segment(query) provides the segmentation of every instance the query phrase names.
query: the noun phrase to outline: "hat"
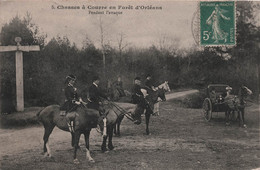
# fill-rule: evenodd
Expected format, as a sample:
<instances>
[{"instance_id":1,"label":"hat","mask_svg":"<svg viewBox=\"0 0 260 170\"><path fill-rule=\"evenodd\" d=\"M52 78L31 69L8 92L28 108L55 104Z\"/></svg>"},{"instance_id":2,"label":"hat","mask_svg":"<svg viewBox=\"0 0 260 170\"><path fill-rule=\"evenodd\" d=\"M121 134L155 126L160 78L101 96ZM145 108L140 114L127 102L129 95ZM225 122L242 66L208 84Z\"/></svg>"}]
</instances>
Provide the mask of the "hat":
<instances>
[{"instance_id":1,"label":"hat","mask_svg":"<svg viewBox=\"0 0 260 170\"><path fill-rule=\"evenodd\" d=\"M92 79L93 82L100 79L98 76L94 76Z\"/></svg>"},{"instance_id":2,"label":"hat","mask_svg":"<svg viewBox=\"0 0 260 170\"><path fill-rule=\"evenodd\" d=\"M139 80L140 82L141 78L139 77L137 77L133 80Z\"/></svg>"},{"instance_id":3,"label":"hat","mask_svg":"<svg viewBox=\"0 0 260 170\"><path fill-rule=\"evenodd\" d=\"M229 87L226 87L227 92L229 89L231 92L232 88L232 87L228 86Z\"/></svg>"}]
</instances>

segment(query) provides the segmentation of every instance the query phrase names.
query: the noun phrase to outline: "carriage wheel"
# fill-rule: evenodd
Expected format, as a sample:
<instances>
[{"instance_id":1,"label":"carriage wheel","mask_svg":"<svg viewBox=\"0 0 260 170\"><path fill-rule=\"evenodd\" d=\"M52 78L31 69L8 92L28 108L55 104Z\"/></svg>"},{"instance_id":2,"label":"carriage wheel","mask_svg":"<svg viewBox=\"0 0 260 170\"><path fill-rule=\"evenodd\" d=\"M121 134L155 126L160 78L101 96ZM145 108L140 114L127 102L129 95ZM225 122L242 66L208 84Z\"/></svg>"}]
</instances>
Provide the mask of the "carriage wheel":
<instances>
[{"instance_id":1,"label":"carriage wheel","mask_svg":"<svg viewBox=\"0 0 260 170\"><path fill-rule=\"evenodd\" d=\"M206 121L210 121L210 120L212 116L212 107L211 100L208 98L206 98L203 103L203 109L204 117Z\"/></svg>"}]
</instances>

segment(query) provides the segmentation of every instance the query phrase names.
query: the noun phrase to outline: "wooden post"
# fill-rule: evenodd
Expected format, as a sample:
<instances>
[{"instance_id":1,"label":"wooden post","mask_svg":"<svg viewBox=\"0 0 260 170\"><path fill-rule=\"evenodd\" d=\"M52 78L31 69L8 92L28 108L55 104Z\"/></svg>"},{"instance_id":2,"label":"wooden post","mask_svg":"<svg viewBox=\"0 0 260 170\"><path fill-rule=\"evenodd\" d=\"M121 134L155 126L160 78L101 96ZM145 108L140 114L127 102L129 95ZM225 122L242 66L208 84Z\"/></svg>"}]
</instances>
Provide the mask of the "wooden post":
<instances>
[{"instance_id":1,"label":"wooden post","mask_svg":"<svg viewBox=\"0 0 260 170\"><path fill-rule=\"evenodd\" d=\"M17 46L0 46L0 52L7 52L16 51L16 110L19 111L23 111L24 109L24 92L23 75L23 51L27 52L32 51L40 51L40 49L38 45L36 46L22 46L20 45L21 39L20 37L16 37L15 40L17 42Z\"/></svg>"},{"instance_id":2,"label":"wooden post","mask_svg":"<svg viewBox=\"0 0 260 170\"><path fill-rule=\"evenodd\" d=\"M23 56L22 51L16 51L16 104L17 102L16 110L19 111L23 111L24 109L24 89L23 85L24 87L23 80Z\"/></svg>"}]
</instances>

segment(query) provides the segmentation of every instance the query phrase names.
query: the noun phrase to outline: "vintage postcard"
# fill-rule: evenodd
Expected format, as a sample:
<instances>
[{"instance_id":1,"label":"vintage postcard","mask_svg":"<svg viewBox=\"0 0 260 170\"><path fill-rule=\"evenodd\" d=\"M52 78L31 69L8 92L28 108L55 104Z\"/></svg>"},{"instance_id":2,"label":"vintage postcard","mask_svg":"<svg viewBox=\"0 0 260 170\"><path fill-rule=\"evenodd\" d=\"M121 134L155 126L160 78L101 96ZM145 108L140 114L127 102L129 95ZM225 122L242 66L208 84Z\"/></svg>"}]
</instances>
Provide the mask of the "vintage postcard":
<instances>
[{"instance_id":1,"label":"vintage postcard","mask_svg":"<svg viewBox=\"0 0 260 170\"><path fill-rule=\"evenodd\" d=\"M183 1L179 0L169 1L142 1L73 0L0 0L0 169L112 169L260 169L259 127L260 23L260 1Z\"/></svg>"}]
</instances>

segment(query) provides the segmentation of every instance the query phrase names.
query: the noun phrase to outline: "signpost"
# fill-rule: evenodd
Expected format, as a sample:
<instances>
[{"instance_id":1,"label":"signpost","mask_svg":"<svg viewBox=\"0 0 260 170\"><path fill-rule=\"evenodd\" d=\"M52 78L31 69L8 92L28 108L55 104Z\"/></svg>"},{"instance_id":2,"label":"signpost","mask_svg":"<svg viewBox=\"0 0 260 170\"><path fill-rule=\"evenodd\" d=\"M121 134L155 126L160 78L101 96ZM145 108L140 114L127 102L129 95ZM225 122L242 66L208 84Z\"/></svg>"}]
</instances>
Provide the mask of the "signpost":
<instances>
[{"instance_id":1,"label":"signpost","mask_svg":"<svg viewBox=\"0 0 260 170\"><path fill-rule=\"evenodd\" d=\"M0 46L0 52L9 52L16 51L16 110L19 111L23 111L24 109L24 95L23 78L23 52L38 51L40 51L40 47L38 45L30 46L24 46L20 45L21 40L23 40L19 37L17 37L16 36L15 41L18 44L15 46Z\"/></svg>"}]
</instances>

